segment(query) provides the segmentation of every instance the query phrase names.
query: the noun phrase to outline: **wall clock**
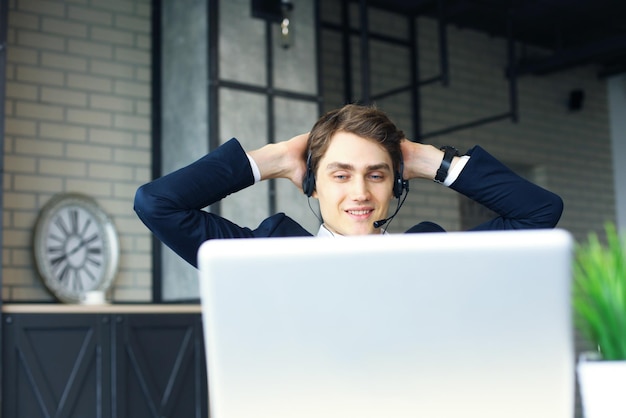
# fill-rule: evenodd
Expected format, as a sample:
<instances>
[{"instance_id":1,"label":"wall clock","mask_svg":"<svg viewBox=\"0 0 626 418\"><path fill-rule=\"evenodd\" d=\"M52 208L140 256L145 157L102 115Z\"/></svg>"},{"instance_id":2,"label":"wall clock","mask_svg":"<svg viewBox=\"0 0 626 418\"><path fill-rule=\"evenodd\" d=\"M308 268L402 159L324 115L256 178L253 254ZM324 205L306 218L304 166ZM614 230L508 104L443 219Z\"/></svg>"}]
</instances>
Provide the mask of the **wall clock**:
<instances>
[{"instance_id":1,"label":"wall clock","mask_svg":"<svg viewBox=\"0 0 626 418\"><path fill-rule=\"evenodd\" d=\"M34 256L37 269L45 285L59 300L69 303L78 303L84 301L87 293L93 291L106 291L111 285L118 269L119 255L119 242L115 228L110 218L98 205L95 200L82 194L69 193L56 195L42 208L36 223L34 233Z\"/></svg>"}]
</instances>

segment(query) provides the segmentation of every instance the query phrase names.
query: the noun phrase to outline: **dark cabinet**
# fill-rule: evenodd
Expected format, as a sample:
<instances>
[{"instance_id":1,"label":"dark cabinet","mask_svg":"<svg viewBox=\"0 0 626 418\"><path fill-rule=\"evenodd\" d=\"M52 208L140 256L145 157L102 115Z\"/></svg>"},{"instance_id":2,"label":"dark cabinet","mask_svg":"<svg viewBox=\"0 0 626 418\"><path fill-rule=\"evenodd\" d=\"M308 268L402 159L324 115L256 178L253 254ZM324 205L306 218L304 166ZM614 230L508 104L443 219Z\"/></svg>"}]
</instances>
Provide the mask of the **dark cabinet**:
<instances>
[{"instance_id":1,"label":"dark cabinet","mask_svg":"<svg viewBox=\"0 0 626 418\"><path fill-rule=\"evenodd\" d=\"M95 314L5 313L3 317L3 398L2 417L9 417L134 418L151 417L204 418L208 417L206 374L200 314L181 314L99 313Z\"/></svg>"}]
</instances>

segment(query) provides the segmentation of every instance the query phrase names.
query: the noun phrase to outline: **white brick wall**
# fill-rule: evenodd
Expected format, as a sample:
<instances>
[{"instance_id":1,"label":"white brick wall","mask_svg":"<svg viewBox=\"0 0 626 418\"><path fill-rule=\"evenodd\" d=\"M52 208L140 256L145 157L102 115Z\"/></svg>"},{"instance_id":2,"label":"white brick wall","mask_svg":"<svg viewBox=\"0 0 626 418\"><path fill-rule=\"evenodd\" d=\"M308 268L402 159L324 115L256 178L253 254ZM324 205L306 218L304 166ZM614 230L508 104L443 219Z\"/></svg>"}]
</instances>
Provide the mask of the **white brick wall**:
<instances>
[{"instance_id":1,"label":"white brick wall","mask_svg":"<svg viewBox=\"0 0 626 418\"><path fill-rule=\"evenodd\" d=\"M121 246L120 271L111 294L115 301L148 301L151 296L151 255L150 235L131 210L135 189L149 179L151 151L150 128L150 24L151 0L94 0L81 2L56 0L9 0L4 173L3 266L3 301L45 301L54 299L46 290L33 267L31 244L33 227L40 209L55 193L80 192L93 196L112 217L117 228Z\"/></svg>"}]
</instances>

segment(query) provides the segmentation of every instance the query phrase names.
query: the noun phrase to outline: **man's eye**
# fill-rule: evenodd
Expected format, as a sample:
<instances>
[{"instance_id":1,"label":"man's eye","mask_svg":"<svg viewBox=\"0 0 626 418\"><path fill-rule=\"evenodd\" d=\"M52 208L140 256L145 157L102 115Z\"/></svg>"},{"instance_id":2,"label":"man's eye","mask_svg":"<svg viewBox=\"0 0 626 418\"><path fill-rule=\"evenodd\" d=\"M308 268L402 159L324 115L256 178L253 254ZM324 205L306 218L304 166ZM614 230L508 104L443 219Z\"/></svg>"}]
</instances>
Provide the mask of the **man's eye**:
<instances>
[{"instance_id":1,"label":"man's eye","mask_svg":"<svg viewBox=\"0 0 626 418\"><path fill-rule=\"evenodd\" d=\"M379 181L384 179L384 175L375 173L370 175L370 178L373 180Z\"/></svg>"},{"instance_id":2,"label":"man's eye","mask_svg":"<svg viewBox=\"0 0 626 418\"><path fill-rule=\"evenodd\" d=\"M335 174L334 177L337 180L345 180L349 177L345 174Z\"/></svg>"}]
</instances>

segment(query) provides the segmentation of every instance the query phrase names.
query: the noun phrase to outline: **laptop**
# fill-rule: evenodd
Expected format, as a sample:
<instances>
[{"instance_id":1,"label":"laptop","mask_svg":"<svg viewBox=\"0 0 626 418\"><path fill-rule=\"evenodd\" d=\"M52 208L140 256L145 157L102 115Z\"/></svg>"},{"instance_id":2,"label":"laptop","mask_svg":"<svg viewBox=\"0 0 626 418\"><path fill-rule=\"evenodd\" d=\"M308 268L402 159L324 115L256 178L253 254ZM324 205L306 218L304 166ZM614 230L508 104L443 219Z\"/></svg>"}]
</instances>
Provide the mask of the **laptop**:
<instances>
[{"instance_id":1,"label":"laptop","mask_svg":"<svg viewBox=\"0 0 626 418\"><path fill-rule=\"evenodd\" d=\"M573 239L564 230L536 230L532 231L460 232L333 238L280 238L208 241L198 250L202 311L208 373L209 405L211 418L405 417L448 418L456 417L505 418L572 418L574 409L574 355L570 308L570 275Z\"/></svg>"}]
</instances>

